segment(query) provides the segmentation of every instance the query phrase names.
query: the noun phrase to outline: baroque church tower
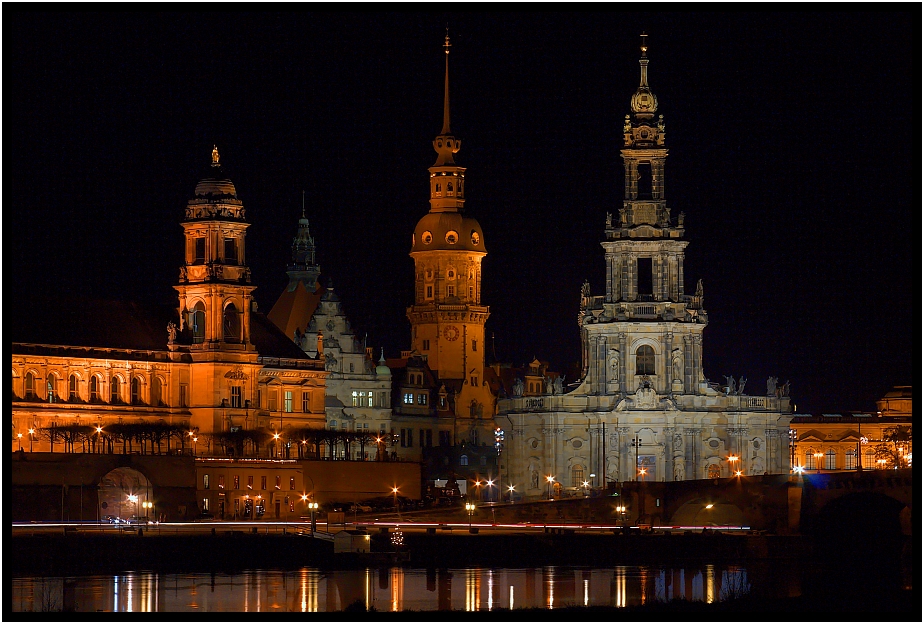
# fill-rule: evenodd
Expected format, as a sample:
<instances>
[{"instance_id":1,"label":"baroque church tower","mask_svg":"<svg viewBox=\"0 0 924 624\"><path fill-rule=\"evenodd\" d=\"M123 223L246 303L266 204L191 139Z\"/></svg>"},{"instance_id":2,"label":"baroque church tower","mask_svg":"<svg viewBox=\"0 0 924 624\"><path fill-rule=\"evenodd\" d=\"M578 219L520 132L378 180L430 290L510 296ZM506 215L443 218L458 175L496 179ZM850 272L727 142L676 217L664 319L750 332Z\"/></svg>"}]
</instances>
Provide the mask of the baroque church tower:
<instances>
[{"instance_id":1,"label":"baroque church tower","mask_svg":"<svg viewBox=\"0 0 924 624\"><path fill-rule=\"evenodd\" d=\"M616 218L608 211L602 244L606 266L605 294L593 296L587 281L581 289L578 319L582 345L583 373L579 385L566 393L547 391L545 397L523 396L522 386L514 388L513 397L498 401L497 426L507 429L504 467L511 483L520 484L526 497L543 497L549 476L562 487L610 487L618 481L664 481L726 477L735 474L783 473L788 469L787 439L791 410L787 385L778 389L775 377L767 381L767 394L754 396L744 394L745 379L727 378L726 386L708 382L703 373L703 332L709 320L703 306L702 282L698 282L693 295L684 290L684 212L674 217L666 200L665 169L668 153L663 115L658 114L658 101L648 84L647 42L642 36L639 85L630 101L631 114L622 121L621 154L624 170L624 193Z\"/></svg>"},{"instance_id":2,"label":"baroque church tower","mask_svg":"<svg viewBox=\"0 0 924 624\"><path fill-rule=\"evenodd\" d=\"M485 328L490 309L481 302L482 261L486 254L484 238L479 221L464 215L465 197L465 168L457 165L453 157L461 148L461 141L454 136L450 128L449 83L449 38L447 33L444 44L445 68L443 127L432 143L438 157L429 169L430 191L430 210L416 225L412 238L411 256L415 265L415 301L407 310L412 332L412 350L426 357L429 367L448 390L455 392L456 437L476 442L479 419L487 419L485 432L493 430L494 399L484 377Z\"/></svg>"}]
</instances>

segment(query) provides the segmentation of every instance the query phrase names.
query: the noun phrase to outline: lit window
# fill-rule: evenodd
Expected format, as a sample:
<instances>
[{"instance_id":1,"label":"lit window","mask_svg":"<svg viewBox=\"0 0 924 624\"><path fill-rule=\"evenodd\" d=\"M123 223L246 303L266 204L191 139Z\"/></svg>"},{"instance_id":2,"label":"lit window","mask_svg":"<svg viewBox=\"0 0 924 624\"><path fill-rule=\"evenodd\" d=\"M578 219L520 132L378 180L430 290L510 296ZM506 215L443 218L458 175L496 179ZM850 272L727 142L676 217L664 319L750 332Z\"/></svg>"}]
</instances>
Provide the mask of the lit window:
<instances>
[{"instance_id":1,"label":"lit window","mask_svg":"<svg viewBox=\"0 0 924 624\"><path fill-rule=\"evenodd\" d=\"M414 397L413 393L404 393L403 398L403 403L408 405L412 405L414 401Z\"/></svg>"},{"instance_id":2,"label":"lit window","mask_svg":"<svg viewBox=\"0 0 924 624\"><path fill-rule=\"evenodd\" d=\"M203 477L203 489L209 489L209 474L204 474Z\"/></svg>"},{"instance_id":3,"label":"lit window","mask_svg":"<svg viewBox=\"0 0 924 624\"><path fill-rule=\"evenodd\" d=\"M53 374L49 374L47 378L47 399L49 403L55 403L57 398L56 393L56 383L57 379Z\"/></svg>"},{"instance_id":4,"label":"lit window","mask_svg":"<svg viewBox=\"0 0 924 624\"><path fill-rule=\"evenodd\" d=\"M584 480L584 471L583 466L577 465L572 467L571 472L571 483L572 487L581 487Z\"/></svg>"},{"instance_id":5,"label":"lit window","mask_svg":"<svg viewBox=\"0 0 924 624\"><path fill-rule=\"evenodd\" d=\"M236 385L231 387L231 407L238 408L242 407L242 390L241 386Z\"/></svg>"},{"instance_id":6,"label":"lit window","mask_svg":"<svg viewBox=\"0 0 924 624\"><path fill-rule=\"evenodd\" d=\"M89 397L91 402L97 402L100 400L99 393L99 378L95 375L90 378L89 385ZM27 389L27 397L29 393L28 386ZM29 379L27 375L27 383Z\"/></svg>"},{"instance_id":7,"label":"lit window","mask_svg":"<svg viewBox=\"0 0 924 624\"><path fill-rule=\"evenodd\" d=\"M236 490L240 488L240 482L239 475L234 475L233 478L233 489Z\"/></svg>"},{"instance_id":8,"label":"lit window","mask_svg":"<svg viewBox=\"0 0 924 624\"><path fill-rule=\"evenodd\" d=\"M111 379L110 390L110 403L120 403L120 380L118 377L114 377Z\"/></svg>"},{"instance_id":9,"label":"lit window","mask_svg":"<svg viewBox=\"0 0 924 624\"><path fill-rule=\"evenodd\" d=\"M289 413L293 411L292 399L293 400L291 391L285 391L285 398L284 411Z\"/></svg>"},{"instance_id":10,"label":"lit window","mask_svg":"<svg viewBox=\"0 0 924 624\"><path fill-rule=\"evenodd\" d=\"M202 508L205 512L209 511L209 499L205 496L202 500Z\"/></svg>"},{"instance_id":11,"label":"lit window","mask_svg":"<svg viewBox=\"0 0 924 624\"><path fill-rule=\"evenodd\" d=\"M252 491L254 484L254 477L250 474L247 478L247 489L251 489Z\"/></svg>"},{"instance_id":12,"label":"lit window","mask_svg":"<svg viewBox=\"0 0 924 624\"><path fill-rule=\"evenodd\" d=\"M851 449L846 452L845 459L845 468L848 470L856 470L856 450Z\"/></svg>"},{"instance_id":13,"label":"lit window","mask_svg":"<svg viewBox=\"0 0 924 624\"><path fill-rule=\"evenodd\" d=\"M310 393L306 391L302 393L302 411L306 413L310 412Z\"/></svg>"},{"instance_id":14,"label":"lit window","mask_svg":"<svg viewBox=\"0 0 924 624\"><path fill-rule=\"evenodd\" d=\"M427 405L427 394L422 393L417 395L417 403L420 405Z\"/></svg>"},{"instance_id":15,"label":"lit window","mask_svg":"<svg viewBox=\"0 0 924 624\"><path fill-rule=\"evenodd\" d=\"M275 478L275 489L281 489L281 476L277 475Z\"/></svg>"},{"instance_id":16,"label":"lit window","mask_svg":"<svg viewBox=\"0 0 924 624\"><path fill-rule=\"evenodd\" d=\"M832 449L826 450L825 459L825 470L832 470L836 469L836 452Z\"/></svg>"},{"instance_id":17,"label":"lit window","mask_svg":"<svg viewBox=\"0 0 924 624\"><path fill-rule=\"evenodd\" d=\"M651 346L643 345L636 351L636 375L655 375L655 355Z\"/></svg>"},{"instance_id":18,"label":"lit window","mask_svg":"<svg viewBox=\"0 0 924 624\"><path fill-rule=\"evenodd\" d=\"M467 455L462 455L459 462L460 466L468 466L469 464L468 458Z\"/></svg>"},{"instance_id":19,"label":"lit window","mask_svg":"<svg viewBox=\"0 0 924 624\"><path fill-rule=\"evenodd\" d=\"M290 477L289 489L291 490L295 490L296 488L296 484L295 477Z\"/></svg>"},{"instance_id":20,"label":"lit window","mask_svg":"<svg viewBox=\"0 0 924 624\"><path fill-rule=\"evenodd\" d=\"M141 388L141 380L137 377L133 377L131 381L131 403L134 405L138 405L142 403Z\"/></svg>"},{"instance_id":21,"label":"lit window","mask_svg":"<svg viewBox=\"0 0 924 624\"><path fill-rule=\"evenodd\" d=\"M78 379L76 375L73 374L69 376L69 383L68 402L75 402L79 400L78 393Z\"/></svg>"},{"instance_id":22,"label":"lit window","mask_svg":"<svg viewBox=\"0 0 924 624\"><path fill-rule=\"evenodd\" d=\"M264 474L264 476L261 476L261 489L266 491L267 487L267 478Z\"/></svg>"},{"instance_id":23,"label":"lit window","mask_svg":"<svg viewBox=\"0 0 924 624\"><path fill-rule=\"evenodd\" d=\"M218 488L220 489L224 489L225 485L225 476L223 475L219 475L218 480Z\"/></svg>"}]
</instances>

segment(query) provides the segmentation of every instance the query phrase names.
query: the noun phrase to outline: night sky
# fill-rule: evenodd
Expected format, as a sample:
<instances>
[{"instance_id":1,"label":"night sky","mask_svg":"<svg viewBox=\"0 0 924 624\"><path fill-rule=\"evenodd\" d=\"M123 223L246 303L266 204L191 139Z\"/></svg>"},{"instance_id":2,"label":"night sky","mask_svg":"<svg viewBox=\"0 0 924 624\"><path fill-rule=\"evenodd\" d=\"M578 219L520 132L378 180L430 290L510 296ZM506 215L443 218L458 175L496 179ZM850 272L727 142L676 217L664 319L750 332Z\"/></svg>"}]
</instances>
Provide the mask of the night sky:
<instances>
[{"instance_id":1,"label":"night sky","mask_svg":"<svg viewBox=\"0 0 924 624\"><path fill-rule=\"evenodd\" d=\"M747 376L749 393L762 394L768 375L791 381L793 401L801 413L869 411L892 385L914 383L920 373L920 325L910 314L920 299L920 6L906 13L415 14L23 14L4 10L4 280L7 305L27 305L30 292L65 292L154 302L173 301L183 246L180 219L215 145L248 213L247 252L260 309L267 313L287 282L286 269L303 195L323 274L331 279L355 328L392 358L410 344L405 308L412 302L411 232L428 208L428 168L436 158L430 143L441 129L444 61L441 45L449 21L452 131L463 143L456 162L467 168L467 213L480 221L485 235L483 293L498 360L520 365L536 356L563 372L581 358L576 315L581 284L587 278L595 295L605 293L602 247L606 211L617 213L622 197L621 126L639 79L639 33L649 33L649 80L667 127L666 191L672 214L687 213L686 293L702 278L709 321L704 340L704 374L716 383L726 375Z\"/></svg>"}]
</instances>

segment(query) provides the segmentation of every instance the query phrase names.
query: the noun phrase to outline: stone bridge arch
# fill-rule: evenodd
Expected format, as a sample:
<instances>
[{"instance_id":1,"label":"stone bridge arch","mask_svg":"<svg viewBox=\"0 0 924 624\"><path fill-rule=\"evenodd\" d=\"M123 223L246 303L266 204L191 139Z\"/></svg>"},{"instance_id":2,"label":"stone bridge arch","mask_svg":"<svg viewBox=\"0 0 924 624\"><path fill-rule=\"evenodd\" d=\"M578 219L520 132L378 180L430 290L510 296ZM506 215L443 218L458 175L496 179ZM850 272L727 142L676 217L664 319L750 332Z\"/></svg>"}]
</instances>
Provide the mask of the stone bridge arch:
<instances>
[{"instance_id":1,"label":"stone bridge arch","mask_svg":"<svg viewBox=\"0 0 924 624\"><path fill-rule=\"evenodd\" d=\"M154 495L153 484L144 474L135 468L124 466L109 471L99 480L98 491L99 517L110 515L126 519L134 515L141 516L154 514L146 509L145 503L153 502Z\"/></svg>"}]
</instances>

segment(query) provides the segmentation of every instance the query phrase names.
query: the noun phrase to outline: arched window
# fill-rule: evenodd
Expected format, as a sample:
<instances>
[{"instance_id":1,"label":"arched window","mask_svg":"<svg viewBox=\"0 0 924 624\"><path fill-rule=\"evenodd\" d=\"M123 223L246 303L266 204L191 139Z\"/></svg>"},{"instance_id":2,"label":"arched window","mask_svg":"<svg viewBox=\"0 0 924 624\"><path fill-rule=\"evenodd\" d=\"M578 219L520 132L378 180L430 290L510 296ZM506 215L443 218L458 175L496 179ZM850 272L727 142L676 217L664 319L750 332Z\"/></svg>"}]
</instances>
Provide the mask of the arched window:
<instances>
[{"instance_id":1,"label":"arched window","mask_svg":"<svg viewBox=\"0 0 924 624\"><path fill-rule=\"evenodd\" d=\"M120 385L121 380L117 377L113 376L110 383L110 402L116 404L121 402Z\"/></svg>"},{"instance_id":2,"label":"arched window","mask_svg":"<svg viewBox=\"0 0 924 624\"><path fill-rule=\"evenodd\" d=\"M806 453L805 468L808 470L816 470L816 459L814 455L815 452L814 449L809 449Z\"/></svg>"},{"instance_id":3,"label":"arched window","mask_svg":"<svg viewBox=\"0 0 924 624\"><path fill-rule=\"evenodd\" d=\"M35 375L31 372L27 372L25 378L25 399L36 399L35 380Z\"/></svg>"},{"instance_id":4,"label":"arched window","mask_svg":"<svg viewBox=\"0 0 924 624\"><path fill-rule=\"evenodd\" d=\"M202 302L198 302L189 314L189 324L192 334L192 343L201 343L204 341L205 329L205 307Z\"/></svg>"},{"instance_id":5,"label":"arched window","mask_svg":"<svg viewBox=\"0 0 924 624\"><path fill-rule=\"evenodd\" d=\"M873 469L877 467L876 459L874 450L869 449L864 453L863 458L863 469Z\"/></svg>"},{"instance_id":6,"label":"arched window","mask_svg":"<svg viewBox=\"0 0 924 624\"><path fill-rule=\"evenodd\" d=\"M719 465L713 463L708 466L707 478L714 479L721 477L721 470Z\"/></svg>"},{"instance_id":7,"label":"arched window","mask_svg":"<svg viewBox=\"0 0 924 624\"><path fill-rule=\"evenodd\" d=\"M131 380L131 405L140 405L143 401L141 385L141 381L139 377L133 377Z\"/></svg>"},{"instance_id":8,"label":"arched window","mask_svg":"<svg viewBox=\"0 0 924 624\"><path fill-rule=\"evenodd\" d=\"M849 449L845 455L845 469L850 470L856 470L856 451L853 449Z\"/></svg>"},{"instance_id":9,"label":"arched window","mask_svg":"<svg viewBox=\"0 0 924 624\"><path fill-rule=\"evenodd\" d=\"M237 309L233 303L229 303L225 308L223 316L223 322L224 340L230 342L239 342L241 338L241 327L240 318Z\"/></svg>"},{"instance_id":10,"label":"arched window","mask_svg":"<svg viewBox=\"0 0 924 624\"><path fill-rule=\"evenodd\" d=\"M69 375L68 394L68 402L75 402L79 400L78 389L78 377L74 374Z\"/></svg>"},{"instance_id":11,"label":"arched window","mask_svg":"<svg viewBox=\"0 0 924 624\"><path fill-rule=\"evenodd\" d=\"M584 479L584 467L581 465L576 465L571 468L571 487L582 487Z\"/></svg>"},{"instance_id":12,"label":"arched window","mask_svg":"<svg viewBox=\"0 0 924 624\"><path fill-rule=\"evenodd\" d=\"M441 184L437 183L435 187L435 191L438 195L439 194L441 193Z\"/></svg>"},{"instance_id":13,"label":"arched window","mask_svg":"<svg viewBox=\"0 0 924 624\"><path fill-rule=\"evenodd\" d=\"M447 195L452 197L453 193L453 186L452 182L448 182L447 185Z\"/></svg>"},{"instance_id":14,"label":"arched window","mask_svg":"<svg viewBox=\"0 0 924 624\"><path fill-rule=\"evenodd\" d=\"M655 375L655 356L654 351L651 346L643 345L636 350L636 375Z\"/></svg>"},{"instance_id":15,"label":"arched window","mask_svg":"<svg viewBox=\"0 0 924 624\"><path fill-rule=\"evenodd\" d=\"M825 470L836 470L836 452L832 449L827 449L825 456Z\"/></svg>"},{"instance_id":16,"label":"arched window","mask_svg":"<svg viewBox=\"0 0 924 624\"><path fill-rule=\"evenodd\" d=\"M160 378L156 376L152 376L151 383L151 405L156 406L162 405L162 384Z\"/></svg>"},{"instance_id":17,"label":"arched window","mask_svg":"<svg viewBox=\"0 0 924 624\"><path fill-rule=\"evenodd\" d=\"M462 455L460 456L460 460L459 462L460 466L468 466L469 464L468 458L467 455Z\"/></svg>"},{"instance_id":18,"label":"arched window","mask_svg":"<svg viewBox=\"0 0 924 624\"><path fill-rule=\"evenodd\" d=\"M56 376L52 373L50 373L47 378L46 385L47 395L47 399L49 403L53 403L57 401L57 392L56 390L57 380Z\"/></svg>"},{"instance_id":19,"label":"arched window","mask_svg":"<svg viewBox=\"0 0 924 624\"><path fill-rule=\"evenodd\" d=\"M99 378L95 375L90 377L89 384L89 400L92 402L97 402L100 400L99 391Z\"/></svg>"}]
</instances>

